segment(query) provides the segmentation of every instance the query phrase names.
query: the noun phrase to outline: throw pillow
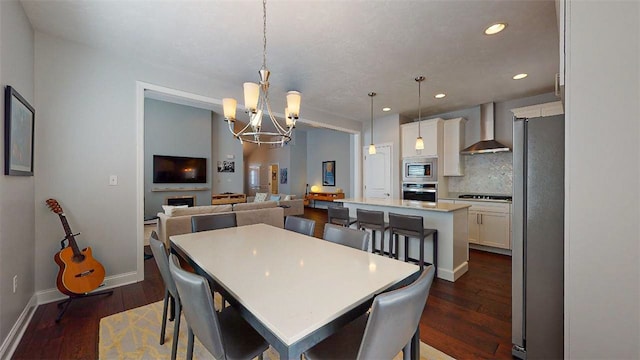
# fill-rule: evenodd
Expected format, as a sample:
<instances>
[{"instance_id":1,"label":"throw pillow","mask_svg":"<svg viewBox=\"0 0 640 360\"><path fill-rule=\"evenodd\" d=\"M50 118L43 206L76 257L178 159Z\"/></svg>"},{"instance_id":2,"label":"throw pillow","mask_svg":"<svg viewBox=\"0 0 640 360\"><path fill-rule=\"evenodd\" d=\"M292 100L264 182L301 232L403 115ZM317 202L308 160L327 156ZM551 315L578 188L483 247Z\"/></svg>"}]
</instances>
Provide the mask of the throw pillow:
<instances>
[{"instance_id":1,"label":"throw pillow","mask_svg":"<svg viewBox=\"0 0 640 360\"><path fill-rule=\"evenodd\" d=\"M287 201L292 200L291 197L291 195L286 195L283 200L283 201Z\"/></svg>"},{"instance_id":2,"label":"throw pillow","mask_svg":"<svg viewBox=\"0 0 640 360\"><path fill-rule=\"evenodd\" d=\"M280 199L280 195L271 195L269 200L272 201L279 201Z\"/></svg>"},{"instance_id":3,"label":"throw pillow","mask_svg":"<svg viewBox=\"0 0 640 360\"><path fill-rule=\"evenodd\" d=\"M175 206L169 205L162 205L162 207L164 211L167 216L172 216L173 212L174 209L179 208L186 208L189 206L185 205L179 205Z\"/></svg>"},{"instance_id":4,"label":"throw pillow","mask_svg":"<svg viewBox=\"0 0 640 360\"><path fill-rule=\"evenodd\" d=\"M255 196L254 202L262 202L266 201L267 193L256 193Z\"/></svg>"}]
</instances>

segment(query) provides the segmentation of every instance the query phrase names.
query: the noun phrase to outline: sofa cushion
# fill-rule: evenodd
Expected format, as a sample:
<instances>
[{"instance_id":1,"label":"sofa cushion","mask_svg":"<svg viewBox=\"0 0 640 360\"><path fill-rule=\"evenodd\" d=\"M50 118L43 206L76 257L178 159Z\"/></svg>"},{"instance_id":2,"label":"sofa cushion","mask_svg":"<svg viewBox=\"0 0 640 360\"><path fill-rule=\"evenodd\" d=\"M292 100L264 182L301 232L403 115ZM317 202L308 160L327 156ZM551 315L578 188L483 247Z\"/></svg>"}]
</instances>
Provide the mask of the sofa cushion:
<instances>
[{"instance_id":1,"label":"sofa cushion","mask_svg":"<svg viewBox=\"0 0 640 360\"><path fill-rule=\"evenodd\" d=\"M219 205L199 206L184 208L174 209L172 216L194 215L203 214L223 212L228 212L232 211L232 205L228 204L229 205Z\"/></svg>"},{"instance_id":2,"label":"sofa cushion","mask_svg":"<svg viewBox=\"0 0 640 360\"><path fill-rule=\"evenodd\" d=\"M267 195L267 193L256 193L254 198L254 202L262 202L266 201Z\"/></svg>"},{"instance_id":3,"label":"sofa cushion","mask_svg":"<svg viewBox=\"0 0 640 360\"><path fill-rule=\"evenodd\" d=\"M260 223L262 223L282 228L284 227L284 209L277 207L274 208L258 209L246 211L242 211L236 212L236 217L237 225L242 226Z\"/></svg>"},{"instance_id":4,"label":"sofa cushion","mask_svg":"<svg viewBox=\"0 0 640 360\"><path fill-rule=\"evenodd\" d=\"M174 208L175 209L182 208L186 208L189 206L187 205L162 205L162 207L164 211L167 216L172 216Z\"/></svg>"},{"instance_id":5,"label":"sofa cushion","mask_svg":"<svg viewBox=\"0 0 640 360\"><path fill-rule=\"evenodd\" d=\"M281 197L280 195L270 195L269 200L270 201L279 201Z\"/></svg>"},{"instance_id":6,"label":"sofa cushion","mask_svg":"<svg viewBox=\"0 0 640 360\"><path fill-rule=\"evenodd\" d=\"M292 195L287 195L281 200L287 201L292 199L291 196Z\"/></svg>"},{"instance_id":7,"label":"sofa cushion","mask_svg":"<svg viewBox=\"0 0 640 360\"><path fill-rule=\"evenodd\" d=\"M274 201L264 201L262 202L242 203L238 203L233 205L233 211L239 211L248 210L259 209L277 207L278 203Z\"/></svg>"}]
</instances>

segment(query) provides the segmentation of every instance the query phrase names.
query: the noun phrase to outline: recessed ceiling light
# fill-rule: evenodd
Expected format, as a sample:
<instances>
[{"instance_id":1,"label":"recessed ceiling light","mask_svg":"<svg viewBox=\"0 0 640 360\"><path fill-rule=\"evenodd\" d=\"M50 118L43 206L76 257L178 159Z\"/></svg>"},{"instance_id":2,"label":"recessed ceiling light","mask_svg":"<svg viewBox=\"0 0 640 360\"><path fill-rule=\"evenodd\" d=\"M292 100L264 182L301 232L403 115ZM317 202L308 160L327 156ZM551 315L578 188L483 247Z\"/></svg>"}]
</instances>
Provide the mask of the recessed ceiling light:
<instances>
[{"instance_id":1,"label":"recessed ceiling light","mask_svg":"<svg viewBox=\"0 0 640 360\"><path fill-rule=\"evenodd\" d=\"M492 25L485 29L484 33L487 35L493 35L498 33L502 31L506 28L507 24L505 23L496 23Z\"/></svg>"},{"instance_id":2,"label":"recessed ceiling light","mask_svg":"<svg viewBox=\"0 0 640 360\"><path fill-rule=\"evenodd\" d=\"M525 73L519 73L521 74L514 75L513 78L514 80L518 80L526 78L529 75Z\"/></svg>"},{"instance_id":3,"label":"recessed ceiling light","mask_svg":"<svg viewBox=\"0 0 640 360\"><path fill-rule=\"evenodd\" d=\"M384 107L383 109L382 107L382 111L387 112L391 110L391 108L389 107Z\"/></svg>"},{"instance_id":4,"label":"recessed ceiling light","mask_svg":"<svg viewBox=\"0 0 640 360\"><path fill-rule=\"evenodd\" d=\"M440 94L436 94L434 97L437 99L440 99L445 97L447 95L443 93L438 93Z\"/></svg>"}]
</instances>

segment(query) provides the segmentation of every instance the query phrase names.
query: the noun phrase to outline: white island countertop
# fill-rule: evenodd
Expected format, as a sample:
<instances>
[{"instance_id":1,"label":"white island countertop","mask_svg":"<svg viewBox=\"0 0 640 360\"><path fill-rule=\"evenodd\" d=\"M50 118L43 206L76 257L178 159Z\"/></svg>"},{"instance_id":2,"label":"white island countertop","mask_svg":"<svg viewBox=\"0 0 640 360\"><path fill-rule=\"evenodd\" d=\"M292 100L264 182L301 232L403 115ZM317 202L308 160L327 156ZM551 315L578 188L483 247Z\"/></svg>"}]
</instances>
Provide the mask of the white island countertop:
<instances>
[{"instance_id":1,"label":"white island countertop","mask_svg":"<svg viewBox=\"0 0 640 360\"><path fill-rule=\"evenodd\" d=\"M374 205L391 207L413 209L443 212L450 212L470 207L472 205L466 204L457 204L438 202L437 203L412 200L392 199L366 198L349 198L345 199L337 199L333 202L351 203L353 204Z\"/></svg>"}]
</instances>

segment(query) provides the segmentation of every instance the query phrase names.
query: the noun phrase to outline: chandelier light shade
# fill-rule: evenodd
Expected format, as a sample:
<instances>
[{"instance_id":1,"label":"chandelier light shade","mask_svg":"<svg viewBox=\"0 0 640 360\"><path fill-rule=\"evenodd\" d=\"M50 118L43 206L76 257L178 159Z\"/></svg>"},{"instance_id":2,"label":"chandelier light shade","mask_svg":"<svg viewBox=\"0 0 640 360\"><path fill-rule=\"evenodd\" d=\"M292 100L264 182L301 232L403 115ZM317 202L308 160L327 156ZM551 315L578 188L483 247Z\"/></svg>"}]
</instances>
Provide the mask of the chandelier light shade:
<instances>
[{"instance_id":1,"label":"chandelier light shade","mask_svg":"<svg viewBox=\"0 0 640 360\"><path fill-rule=\"evenodd\" d=\"M425 76L419 76L415 78L415 80L418 84L418 109L419 113L418 122L418 136L416 140L415 147L416 150L423 150L424 148L424 142L420 132L421 109L421 82L425 80Z\"/></svg>"},{"instance_id":2,"label":"chandelier light shade","mask_svg":"<svg viewBox=\"0 0 640 360\"><path fill-rule=\"evenodd\" d=\"M263 56L262 67L259 71L260 83L247 82L243 84L245 113L249 114L249 123L237 132L235 130L237 100L230 98L223 99L223 109L225 120L228 124L229 130L241 143L246 142L254 143L259 145L264 144L279 145L283 146L290 142L295 123L299 117L301 101L301 93L297 91L289 91L286 96L287 106L285 110L285 125L281 124L272 112L268 96L270 71L266 68L266 47L267 43L266 32L266 0L263 0ZM262 119L266 114L275 129L263 130Z\"/></svg>"},{"instance_id":3,"label":"chandelier light shade","mask_svg":"<svg viewBox=\"0 0 640 360\"><path fill-rule=\"evenodd\" d=\"M376 154L376 148L374 144L373 137L373 97L377 95L376 94L375 92L371 92L367 95L371 98L371 140L368 151L370 155L372 155Z\"/></svg>"}]
</instances>

